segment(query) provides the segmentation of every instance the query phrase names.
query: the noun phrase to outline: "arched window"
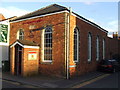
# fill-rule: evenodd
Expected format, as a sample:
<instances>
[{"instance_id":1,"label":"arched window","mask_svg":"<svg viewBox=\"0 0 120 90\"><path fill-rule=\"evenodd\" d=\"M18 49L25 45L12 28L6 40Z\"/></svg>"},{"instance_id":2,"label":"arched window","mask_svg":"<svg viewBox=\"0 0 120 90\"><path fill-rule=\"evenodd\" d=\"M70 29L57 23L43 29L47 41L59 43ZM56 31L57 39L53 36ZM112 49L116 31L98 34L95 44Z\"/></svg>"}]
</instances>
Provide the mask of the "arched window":
<instances>
[{"instance_id":1,"label":"arched window","mask_svg":"<svg viewBox=\"0 0 120 90\"><path fill-rule=\"evenodd\" d=\"M99 37L97 35L96 42L96 59L98 62L99 58Z\"/></svg>"},{"instance_id":2,"label":"arched window","mask_svg":"<svg viewBox=\"0 0 120 90\"><path fill-rule=\"evenodd\" d=\"M24 39L24 30L22 29L20 29L17 34L17 39L22 40Z\"/></svg>"},{"instance_id":3,"label":"arched window","mask_svg":"<svg viewBox=\"0 0 120 90\"><path fill-rule=\"evenodd\" d=\"M79 58L79 32L77 28L75 28L74 31L74 61L77 62L78 62Z\"/></svg>"},{"instance_id":4,"label":"arched window","mask_svg":"<svg viewBox=\"0 0 120 90\"><path fill-rule=\"evenodd\" d=\"M103 39L103 59L105 59L105 39Z\"/></svg>"},{"instance_id":5,"label":"arched window","mask_svg":"<svg viewBox=\"0 0 120 90\"><path fill-rule=\"evenodd\" d=\"M90 62L92 58L92 36L90 32L88 35L88 62Z\"/></svg>"},{"instance_id":6,"label":"arched window","mask_svg":"<svg viewBox=\"0 0 120 90\"><path fill-rule=\"evenodd\" d=\"M47 26L44 33L44 61L48 61L49 62L50 61L51 63L52 59L52 27L51 26Z\"/></svg>"}]
</instances>

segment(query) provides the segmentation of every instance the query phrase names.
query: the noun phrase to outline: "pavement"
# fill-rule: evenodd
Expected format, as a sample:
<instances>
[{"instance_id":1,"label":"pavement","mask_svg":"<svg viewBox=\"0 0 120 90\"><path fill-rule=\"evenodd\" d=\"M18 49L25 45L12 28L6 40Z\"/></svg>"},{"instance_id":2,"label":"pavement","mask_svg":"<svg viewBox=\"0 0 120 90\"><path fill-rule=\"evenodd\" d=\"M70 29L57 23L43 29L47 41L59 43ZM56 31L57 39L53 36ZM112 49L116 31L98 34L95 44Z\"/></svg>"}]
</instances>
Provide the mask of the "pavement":
<instances>
[{"instance_id":1,"label":"pavement","mask_svg":"<svg viewBox=\"0 0 120 90\"><path fill-rule=\"evenodd\" d=\"M0 76L2 73L2 80L4 80L14 82L25 85L29 85L34 87L37 88L70 88L74 86L75 85L91 80L100 76L104 75L106 73L95 71L94 72L90 72L85 74L86 75L76 76L68 80L66 79L54 77L50 77L39 75L28 77L16 76L12 75L8 72L0 72Z\"/></svg>"}]
</instances>

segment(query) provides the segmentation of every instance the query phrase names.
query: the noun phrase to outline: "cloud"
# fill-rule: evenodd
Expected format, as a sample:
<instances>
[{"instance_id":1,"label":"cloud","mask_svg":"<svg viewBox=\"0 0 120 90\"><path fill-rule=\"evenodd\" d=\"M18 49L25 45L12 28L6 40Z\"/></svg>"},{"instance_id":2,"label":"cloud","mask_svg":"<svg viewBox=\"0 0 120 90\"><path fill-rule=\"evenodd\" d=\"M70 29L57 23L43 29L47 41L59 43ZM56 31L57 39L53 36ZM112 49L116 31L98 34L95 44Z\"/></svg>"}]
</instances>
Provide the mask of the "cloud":
<instances>
[{"instance_id":1,"label":"cloud","mask_svg":"<svg viewBox=\"0 0 120 90\"><path fill-rule=\"evenodd\" d=\"M82 2L87 5L91 5L96 2Z\"/></svg>"},{"instance_id":2,"label":"cloud","mask_svg":"<svg viewBox=\"0 0 120 90\"><path fill-rule=\"evenodd\" d=\"M118 30L118 20L114 20L109 22L105 25L107 26L106 29L107 29L111 32L117 32Z\"/></svg>"},{"instance_id":3,"label":"cloud","mask_svg":"<svg viewBox=\"0 0 120 90\"><path fill-rule=\"evenodd\" d=\"M21 9L11 6L5 8L4 7L0 7L0 13L2 13L5 17L6 18L12 17L15 16L20 16L30 12L30 11L25 10Z\"/></svg>"}]
</instances>

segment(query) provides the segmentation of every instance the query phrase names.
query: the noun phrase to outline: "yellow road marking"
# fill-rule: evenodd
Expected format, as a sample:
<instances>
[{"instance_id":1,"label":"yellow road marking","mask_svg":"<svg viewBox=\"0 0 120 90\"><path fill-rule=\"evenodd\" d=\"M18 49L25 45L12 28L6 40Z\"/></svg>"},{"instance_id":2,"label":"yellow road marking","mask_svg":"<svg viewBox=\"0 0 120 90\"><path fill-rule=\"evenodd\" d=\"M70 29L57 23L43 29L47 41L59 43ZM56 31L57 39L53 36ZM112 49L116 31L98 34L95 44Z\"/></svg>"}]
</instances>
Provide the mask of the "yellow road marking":
<instances>
[{"instance_id":1,"label":"yellow road marking","mask_svg":"<svg viewBox=\"0 0 120 90\"><path fill-rule=\"evenodd\" d=\"M82 83L78 85L73 86L72 88L79 88L91 83L101 79L110 75L111 74L105 74L96 78Z\"/></svg>"}]
</instances>

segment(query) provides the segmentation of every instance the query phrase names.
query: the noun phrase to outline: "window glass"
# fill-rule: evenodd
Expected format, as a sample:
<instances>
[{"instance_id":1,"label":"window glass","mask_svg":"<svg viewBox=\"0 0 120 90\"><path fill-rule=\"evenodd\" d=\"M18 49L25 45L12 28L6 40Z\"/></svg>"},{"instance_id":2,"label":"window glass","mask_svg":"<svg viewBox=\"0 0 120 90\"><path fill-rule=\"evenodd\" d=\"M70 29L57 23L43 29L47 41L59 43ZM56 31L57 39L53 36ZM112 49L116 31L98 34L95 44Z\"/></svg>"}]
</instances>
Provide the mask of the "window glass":
<instances>
[{"instance_id":1,"label":"window glass","mask_svg":"<svg viewBox=\"0 0 120 90\"><path fill-rule=\"evenodd\" d=\"M49 27L46 27L44 35L44 61L52 61L52 27L48 26Z\"/></svg>"}]
</instances>

